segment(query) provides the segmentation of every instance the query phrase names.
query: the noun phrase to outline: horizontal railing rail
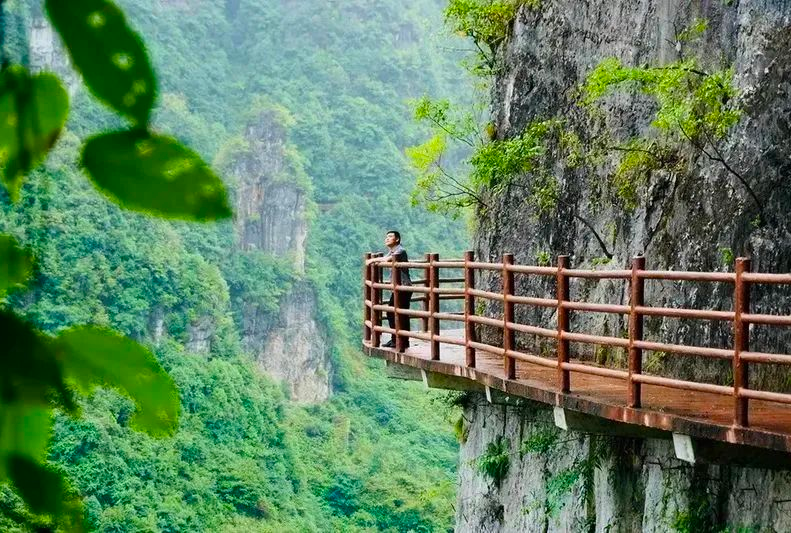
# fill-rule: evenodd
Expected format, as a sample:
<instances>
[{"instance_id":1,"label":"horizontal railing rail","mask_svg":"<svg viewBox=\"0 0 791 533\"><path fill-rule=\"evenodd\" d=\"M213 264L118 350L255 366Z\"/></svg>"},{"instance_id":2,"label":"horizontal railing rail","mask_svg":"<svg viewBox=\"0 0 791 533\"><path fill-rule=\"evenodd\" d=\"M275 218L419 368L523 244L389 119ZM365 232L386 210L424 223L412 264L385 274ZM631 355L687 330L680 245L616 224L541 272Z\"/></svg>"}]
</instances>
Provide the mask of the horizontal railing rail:
<instances>
[{"instance_id":1,"label":"horizontal railing rail","mask_svg":"<svg viewBox=\"0 0 791 533\"><path fill-rule=\"evenodd\" d=\"M734 399L733 420L737 426L749 427L749 399L791 404L791 394L749 388L749 363L791 365L791 354L750 351L750 324L769 326L791 326L791 316L753 313L750 306L751 287L762 285L791 285L791 274L752 273L750 259L736 258L734 272L693 272L645 269L645 257L635 257L629 270L569 269L568 256L559 256L556 266L516 265L511 254L504 254L501 263L475 261L473 252L467 251L462 260L440 260L439 254L427 254L422 261L396 262L382 258L380 254L366 254L364 260L364 341L374 347L380 347L380 333L385 332L395 335L395 349L402 352L408 337L430 342L430 359L441 360L441 345L446 344L465 347L465 366L476 367L476 353L481 351L503 357L503 368L506 378L515 380L517 362L557 369L557 389L565 394L571 390L570 374L578 373L617 379L626 382L628 407L641 408L643 384L729 396ZM697 309L651 306L644 301L645 280L725 283L733 285L733 310ZM730 323L733 335L732 347L726 348L657 342L643 339L644 317L695 319ZM643 352L658 352L683 357L704 357L731 361L733 385L720 385L643 373ZM570 300L569 281L576 278L592 280L618 280L626 282L629 304L608 304ZM615 314L628 318L628 337L618 337L570 331L570 312ZM570 362L570 342L625 349L628 355L626 368L608 368L585 361ZM539 276L555 280L556 294L552 297L515 295L515 275ZM555 341L554 359L519 350L515 342L515 333L534 335ZM553 324L522 324L515 319L515 305L555 310ZM502 276L502 291L483 290L475 287L475 273L480 271L499 272ZM419 311L382 303L385 292L391 293L396 303L400 292L412 293L411 301L423 304ZM476 326L499 328L503 332L501 345L490 345L478 339ZM459 339L442 334L441 324L448 321L464 323L464 339ZM502 309L500 316L483 316L475 311L480 300L497 302ZM419 269L426 275L408 285L400 283L405 269ZM442 311L440 303L448 300L463 300L462 310L455 312ZM394 314L396 328L382 327L382 312ZM421 331L412 331L404 321L418 318L423 322ZM384 282L384 272L390 275Z\"/></svg>"}]
</instances>

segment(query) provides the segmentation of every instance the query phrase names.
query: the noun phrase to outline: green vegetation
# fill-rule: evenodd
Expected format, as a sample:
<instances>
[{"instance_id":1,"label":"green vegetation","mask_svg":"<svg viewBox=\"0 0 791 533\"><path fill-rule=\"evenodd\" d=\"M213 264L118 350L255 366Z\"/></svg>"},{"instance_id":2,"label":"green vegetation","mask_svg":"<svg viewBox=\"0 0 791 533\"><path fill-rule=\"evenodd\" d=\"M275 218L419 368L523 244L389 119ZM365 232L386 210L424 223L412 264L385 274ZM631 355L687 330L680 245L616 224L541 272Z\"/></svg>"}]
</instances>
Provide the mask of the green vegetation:
<instances>
[{"instance_id":1,"label":"green vegetation","mask_svg":"<svg viewBox=\"0 0 791 533\"><path fill-rule=\"evenodd\" d=\"M471 71L485 75L492 74L498 67L498 54L501 44L507 39L510 28L519 8L523 5L530 9L538 10L541 6L541 0L450 0L445 10L446 23L454 32L471 39L476 48L475 61L471 66Z\"/></svg>"},{"instance_id":2,"label":"green vegetation","mask_svg":"<svg viewBox=\"0 0 791 533\"><path fill-rule=\"evenodd\" d=\"M686 152L692 151L719 165L740 183L756 206L758 225L765 223L762 203L743 175L734 168L724 155L720 146L722 141L741 116L738 93L733 83L733 69L728 67L709 69L693 57L684 57L685 46L699 38L707 29L706 20L697 20L675 36L679 59L664 65L625 66L616 58L605 59L589 74L581 88L581 104L595 116L603 113L596 104L618 91L643 94L656 101L656 109L650 123L652 130L647 135L622 142L615 139L608 132L591 144L592 148L586 158L596 164L601 164L603 153L621 153L609 185L616 199L630 212L639 204L638 192L653 171L662 170L680 173L686 166ZM576 155L568 159L579 159Z\"/></svg>"},{"instance_id":3,"label":"green vegetation","mask_svg":"<svg viewBox=\"0 0 791 533\"><path fill-rule=\"evenodd\" d=\"M487 446L486 451L476 460L476 467L478 471L492 479L498 488L507 474L510 466L510 440L501 436L494 441L490 442Z\"/></svg>"},{"instance_id":4,"label":"green vegetation","mask_svg":"<svg viewBox=\"0 0 791 533\"><path fill-rule=\"evenodd\" d=\"M406 152L418 176L412 199L414 204L424 205L430 210L457 216L469 207L486 208L483 191L495 194L502 192L516 175L533 171L545 150L543 142L558 129L559 121L538 121L528 126L522 134L509 139L492 139L490 123L482 123L473 112L465 113L445 100L434 101L425 97L414 103L416 120L429 125L433 131L433 136L423 144L408 148ZM557 203L557 183L551 176L536 181L531 199L544 211ZM444 159L463 162L446 165Z\"/></svg>"},{"instance_id":5,"label":"green vegetation","mask_svg":"<svg viewBox=\"0 0 791 533\"><path fill-rule=\"evenodd\" d=\"M73 416L79 415L76 394L88 395L98 386L117 389L130 396L135 406L130 425L157 437L171 435L178 425L179 402L175 385L151 352L138 343L102 326L82 325L61 330L57 336L47 335L16 311L0 307L0 330L6 344L0 392L0 482L10 482L31 511L69 529L79 529L82 523L80 501L67 487L62 472L44 463L53 423L52 407ZM59 34L74 66L91 92L120 115L130 120L134 130L98 134L85 143L81 164L97 186L118 203L132 209L191 220L223 219L231 215L225 188L199 156L174 139L151 133L149 119L155 101L156 83L142 40L126 25L123 14L111 1L89 0L66 4L55 1L45 1L47 15ZM62 132L68 115L68 94L56 76L46 73L31 75L23 65L11 64L6 55L5 12L1 15L4 57L0 80L0 162L3 166L3 181L10 201L18 201L25 176L43 160ZM0 283L0 296L5 297L8 289L25 284L32 273L33 260L10 235L1 235L0 260L5 267Z\"/></svg>"},{"instance_id":6,"label":"green vegetation","mask_svg":"<svg viewBox=\"0 0 791 533\"><path fill-rule=\"evenodd\" d=\"M49 460L38 475L63 478L57 493L36 493L37 485L17 486L31 504L38 495L96 531L304 531L319 530L446 531L452 528L457 443L446 416L436 413L425 392L383 379L378 365L361 362L356 348L359 331L360 256L379 247L384 229L399 228L411 253L432 250L448 255L462 248L463 230L420 210L407 210L410 184L402 151L423 133L410 122L404 99L455 85L451 61L426 52L422 33L427 17L441 18L439 2L416 0L396 6L388 2L353 1L338 5L243 0L221 4L125 0L129 27L159 38L146 41L160 87L133 99L116 99L113 87L89 87L125 119L110 113L85 91L75 91L70 115L46 161L23 181L9 177L10 190L0 192L0 233L0 250L11 269L0 269L3 323L22 328L13 316L24 317L30 346L57 338L57 350L79 363L68 373L87 394L75 396L65 387L60 402L81 417L58 411L49 450L47 431L26 432L39 460ZM225 163L252 152L239 137L246 123L268 109L283 128L288 160L277 180L294 183L310 197L307 273L296 273L291 260L258 250L239 251L233 225L159 221L108 202L99 190L137 210L190 219L212 219L228 214L227 205L216 202L216 184L202 188L211 203L161 204L188 180L199 181L211 171L196 158L198 153L224 171ZM303 408L287 401L281 387L259 372L252 356L241 349L246 303L256 307L257 319L274 321L291 286L307 285L317 294L317 311L331 346L335 395L327 404ZM32 515L15 493L2 485L0 492L0 531L27 531L50 524L48 516ZM168 373L180 393L145 397L124 363L134 357L147 366L148 391ZM122 72L141 66L134 39L113 30L126 51L108 60ZM196 355L187 347L200 324L209 324L208 351ZM45 406L23 418L40 429L52 423ZM42 161L41 139L34 140L21 160ZM146 186L129 185L140 172L160 179ZM79 23L118 24L116 11L109 19L84 18ZM133 428L146 427L151 433L176 432L170 439L156 439ZM29 463L15 462L18 480L28 479ZM85 352L99 334L104 333L102 349ZM109 366L96 368L94 354L108 355ZM144 352L109 329L143 343ZM143 104L150 94L159 96L153 109ZM130 398L92 384L113 385ZM124 159L108 160L107 146ZM180 145L160 132L176 132ZM106 82L129 83L123 74ZM18 291L27 278L32 291ZM85 50L68 48L75 59ZM239 192L229 180L230 198ZM93 138L104 129L117 131ZM48 367L37 366L38 378Z\"/></svg>"}]
</instances>

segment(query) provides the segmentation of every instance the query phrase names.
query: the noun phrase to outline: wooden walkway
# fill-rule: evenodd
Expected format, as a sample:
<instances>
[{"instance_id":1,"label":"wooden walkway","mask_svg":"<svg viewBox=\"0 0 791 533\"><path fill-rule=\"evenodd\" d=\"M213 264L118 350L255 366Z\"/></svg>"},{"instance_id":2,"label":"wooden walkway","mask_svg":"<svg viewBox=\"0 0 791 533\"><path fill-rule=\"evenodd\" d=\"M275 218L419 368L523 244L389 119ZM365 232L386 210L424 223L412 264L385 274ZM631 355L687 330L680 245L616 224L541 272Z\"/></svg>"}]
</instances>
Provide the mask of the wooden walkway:
<instances>
[{"instance_id":1,"label":"wooden walkway","mask_svg":"<svg viewBox=\"0 0 791 533\"><path fill-rule=\"evenodd\" d=\"M736 258L733 272L699 272L646 270L646 257L634 257L630 269L570 269L568 256L558 256L556 266L517 265L512 254L504 254L500 263L475 261L473 251L467 251L461 260L440 260L438 254L427 254L424 261L396 262L366 253L363 274L363 344L368 354L426 371L460 378L507 393L608 420L694 437L791 453L791 394L765 389L749 379L751 366L768 364L791 366L791 353L768 353L751 350L751 327L784 328L791 326L791 314L758 314L751 302L752 289L760 286L763 301L787 309L787 297L774 287L791 287L791 273L752 273L749 258ZM731 334L729 348L670 343L644 337L644 317L709 321L728 324ZM665 307L666 301L646 302L644 286L649 279L652 283L693 282L732 288L732 303L724 309ZM645 352L672 354L685 358L715 358L731 364L732 381L726 385L643 372L643 361ZM590 282L624 283L629 304L613 304L571 299L570 284L580 279ZM623 316L628 326L628 337L607 336L595 331L575 331L570 326L571 313L600 313ZM606 368L587 361L574 360L573 344L595 345L626 350L628 368ZM554 295L519 295L515 276L541 277L554 281ZM521 351L515 337L517 333L555 344L555 357L549 358ZM517 320L516 306L548 309L544 323L528 324ZM478 338L481 326L502 330L502 344L489 345ZM496 302L501 311L499 316L482 316L478 310L480 301ZM401 275L409 269L422 271L424 276L402 286ZM402 292L423 303L421 310L403 306ZM448 312L443 301L460 300L463 312ZM395 350L380 347L385 332L395 337ZM476 287L476 280L484 271L489 279L486 291ZM384 314L390 314L394 325L382 326ZM407 327L410 320L422 323L418 331ZM386 300L388 296L401 304L394 306ZM409 340L413 348L403 349Z\"/></svg>"},{"instance_id":2,"label":"wooden walkway","mask_svg":"<svg viewBox=\"0 0 791 533\"><path fill-rule=\"evenodd\" d=\"M517 364L516 379L505 379L503 357L478 350L475 369L465 366L465 347L443 344L441 361L431 360L430 343L413 338L410 346L403 354L387 348L372 348L370 342L364 342L366 354L395 363L427 371L464 378L506 393L606 419L702 438L791 452L791 406L754 400L750 404L750 426L745 428L733 425L733 399L726 396L695 391L678 390L670 391L664 387L643 384L642 406L638 408L627 408L627 391L622 380L600 376L577 374L572 376L570 393L560 393L557 389L557 370L523 362ZM443 336L459 339L464 339L464 330L443 331Z\"/></svg>"}]
</instances>

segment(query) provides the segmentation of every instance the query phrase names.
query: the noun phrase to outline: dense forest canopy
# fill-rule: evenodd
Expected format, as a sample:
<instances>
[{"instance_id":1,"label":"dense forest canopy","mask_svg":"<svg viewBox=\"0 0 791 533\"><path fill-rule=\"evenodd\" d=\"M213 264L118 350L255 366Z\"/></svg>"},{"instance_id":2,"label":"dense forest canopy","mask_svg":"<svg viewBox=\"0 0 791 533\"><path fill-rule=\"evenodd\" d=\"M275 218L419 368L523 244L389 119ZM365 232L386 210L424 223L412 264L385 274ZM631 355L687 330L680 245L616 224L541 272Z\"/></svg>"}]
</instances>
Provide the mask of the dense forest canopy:
<instances>
[{"instance_id":1,"label":"dense forest canopy","mask_svg":"<svg viewBox=\"0 0 791 533\"><path fill-rule=\"evenodd\" d=\"M5 303L51 334L78 323L108 326L151 347L179 388L182 410L178 432L171 439L155 439L131 428L132 403L117 392L100 390L81 405L81 418L58 415L48 458L65 472L83 503L88 528L97 531L289 531L330 530L440 531L452 528L456 443L447 420L449 410L419 389L388 381L357 354L361 253L380 248L384 230L398 228L413 255L429 250L456 255L465 243L464 228L409 205L412 180L403 149L422 140L426 132L412 122L409 101L426 95L458 93L463 72L440 34L442 3L436 0L323 2L230 0L226 1L121 0L131 25L144 36L160 87L152 124L196 151L224 177L233 197L239 193L232 164L250 150L245 134L260 117L284 133L285 164L278 179L294 184L306 197L307 245L304 271L289 257L240 247L234 221L207 225L163 221L125 211L107 201L80 175L78 148L86 136L118 126L119 120L84 90L58 54L39 67L54 69L69 85L71 112L65 131L44 165L32 172L15 204L0 190L0 232L11 234L37 256L33 291L13 293ZM276 316L295 285L306 285L316 294L317 312L331 357L332 399L312 406L294 405L286 388L262 373L243 345L244 303L253 300L264 317ZM38 1L14 3L8 19L17 23L6 44L29 63L32 55L24 51L42 20ZM25 531L38 524L8 487L0 488L0 530ZM205 354L189 350L196 323L213 323Z\"/></svg>"}]
</instances>

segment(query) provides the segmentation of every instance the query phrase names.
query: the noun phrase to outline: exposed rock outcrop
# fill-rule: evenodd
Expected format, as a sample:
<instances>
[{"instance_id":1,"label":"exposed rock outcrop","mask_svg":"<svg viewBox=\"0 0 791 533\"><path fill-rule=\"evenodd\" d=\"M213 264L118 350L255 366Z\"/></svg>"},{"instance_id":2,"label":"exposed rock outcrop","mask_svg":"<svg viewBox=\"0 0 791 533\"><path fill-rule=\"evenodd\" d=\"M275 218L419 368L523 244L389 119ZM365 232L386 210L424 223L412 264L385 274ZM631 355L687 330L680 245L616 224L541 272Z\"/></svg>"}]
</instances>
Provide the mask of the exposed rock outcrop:
<instances>
[{"instance_id":1,"label":"exposed rock outcrop","mask_svg":"<svg viewBox=\"0 0 791 533\"><path fill-rule=\"evenodd\" d=\"M289 259L297 275L304 274L307 228L308 194L304 186L305 177L299 164L289 156L286 127L276 111L264 111L245 130L244 149L235 154L229 164L229 173L238 183L236 194L236 229L239 253L261 251L276 257ZM263 311L255 302L242 302L237 314L241 317L242 346L253 355L261 368L286 384L294 401L305 403L321 402L329 397L331 369L327 336L316 315L317 304L314 290L307 281L297 280L289 292L280 297L280 310L274 314Z\"/></svg>"},{"instance_id":2,"label":"exposed rock outcrop","mask_svg":"<svg viewBox=\"0 0 791 533\"><path fill-rule=\"evenodd\" d=\"M645 254L649 269L731 270L731 256L751 255L754 271L791 272L791 190L787 185L791 170L791 3L786 0L744 0L732 2L675 2L655 0L551 0L533 8L523 4L500 52L503 62L492 91L497 138L514 138L533 122L562 117L566 126L595 136L603 121L580 108L578 88L596 65L613 55L629 66L661 65L679 58L679 51L697 56L706 68L732 67L743 116L718 146L724 160L755 190L765 216L756 223L759 207L726 166L687 146L681 154L685 163L682 168L661 168L649 173L637 190L638 204L633 211L603 200L613 166L574 167L550 146L540 171L557 179L559 196L556 212L541 216L526 198L540 172L517 176L502 194L487 196L488 209L479 213L476 245L479 258L496 261L505 252L515 253L517 263L535 264L540 257L570 254L573 268L625 268L634 255ZM557 507L558 476L590 455L596 439L570 432L563 437L562 453L519 456L519 445L529 434L552 428L550 412L535 409L522 412L491 405L474 405L465 411L469 434L462 450L457 531L636 531L701 530L690 526L690 520L719 527L755 527L757 531L791 531L788 512L791 495L791 473L730 466L690 466L675 459L671 441L614 439L609 445L615 453L604 457L589 481L594 491L586 496L583 482L575 482ZM653 283L646 284L645 300L654 306L732 310L733 290L728 284ZM648 317L644 329L649 340L728 348L733 336L727 323ZM606 126L626 140L647 133L656 104L640 94L626 91L605 102ZM730 362L645 353L644 371L718 383L731 382ZM499 488L476 472L472 462L484 453L487 444L503 434L511 440L511 469ZM571 298L604 303L628 303L626 283L577 280L571 284ZM622 337L628 325L621 316L572 312L572 330ZM787 330L751 328L751 350L786 353L790 344ZM750 368L750 385L788 391L787 369L755 364ZM754 288L751 295L755 312L786 314L787 292ZM623 352L574 344L574 353L614 367L626 364ZM517 293L544 297L554 294L554 281L533 276L517 276ZM553 311L519 305L516 317L520 322L554 327ZM703 18L709 27L691 47L679 42L678 34ZM484 275L479 283L489 290L500 291L499 275ZM540 341L520 335L518 342L542 354ZM596 230L613 257L606 266L605 253L590 227ZM498 315L495 303L487 311Z\"/></svg>"},{"instance_id":3,"label":"exposed rock outcrop","mask_svg":"<svg viewBox=\"0 0 791 533\"><path fill-rule=\"evenodd\" d=\"M461 445L460 479L455 530L462 532L602 532L615 533L685 531L791 531L791 474L787 471L769 471L732 465L690 464L676 459L672 440L607 437L560 430L554 426L551 408L542 404L529 403L521 407L488 404L483 398L475 398L464 411L466 441ZM510 462L507 474L498 484L476 468L489 443L500 437L507 439ZM520 451L524 443L551 434L553 442L545 447L533 446L534 451Z\"/></svg>"},{"instance_id":4,"label":"exposed rock outcrop","mask_svg":"<svg viewBox=\"0 0 791 533\"><path fill-rule=\"evenodd\" d=\"M257 354L257 362L261 368L288 385L291 398L300 403L316 403L327 399L331 391L330 378L331 368L328 356L330 346L326 332L315 317L316 301L313 289L307 284L300 283L285 297L278 316L265 335L255 334L245 336L246 347Z\"/></svg>"},{"instance_id":5,"label":"exposed rock outcrop","mask_svg":"<svg viewBox=\"0 0 791 533\"><path fill-rule=\"evenodd\" d=\"M67 54L63 48L57 35L48 19L43 16L38 16L33 18L28 30L28 43L30 67L32 72L49 71L56 73L62 80L70 96L74 96L79 88L79 77L72 68Z\"/></svg>"},{"instance_id":6,"label":"exposed rock outcrop","mask_svg":"<svg viewBox=\"0 0 791 533\"><path fill-rule=\"evenodd\" d=\"M791 194L785 182L791 174L791 43L791 3L781 0L728 2L594 1L576 2L562 0L542 3L540 9L520 8L509 41L501 51L504 64L492 91L498 137L509 138L519 134L533 121L562 118L569 129L591 133L602 130L601 117L594 117L580 107L578 89L592 69L606 58L617 57L626 65L660 65L679 58L678 33L702 18L709 26L693 44L684 44L683 53L693 54L709 69L732 66L743 116L718 147L728 164L748 182L763 206L764 224L756 223L758 207L745 188L724 165L687 146L683 154L684 168L657 169L647 174L638 189L638 206L631 211L602 199L612 177L612 165L574 167L552 148L542 170L557 179L559 187L558 209L541 217L525 198L540 173L518 176L504 193L488 199L490 208L480 213L476 248L483 259L498 259L503 252L514 252L518 263L535 264L538 257L570 253L573 268L626 268L634 255L645 254L649 269L708 270L733 269L731 256L750 255L754 271L785 272L791 271L791 217L787 208L791 203ZM653 306L732 309L733 291L728 284L647 283L645 299ZM648 338L670 342L722 347L731 346L731 331L726 323L648 317L645 328ZM648 130L655 105L642 94L623 92L604 103L607 125L625 141ZM655 365L679 377L696 376L719 383L726 383L730 374L723 362L693 362L692 358L666 358ZM626 283L578 281L572 284L572 297L606 303L626 303ZM616 336L623 335L627 326L623 317L574 313L571 327ZM750 347L762 351L782 351L791 339L786 331L754 328ZM756 365L752 376L756 383L780 389L788 388L784 371ZM533 277L516 277L520 293L551 295L554 284ZM625 359L622 352L576 346L579 355L595 358L604 363L622 365ZM785 312L777 299L767 298L768 291L755 289L752 296L756 312ZM553 323L551 312L522 307L520 320ZM613 258L603 267L604 252L590 226L604 241ZM484 276L483 284L496 290L498 276Z\"/></svg>"},{"instance_id":7,"label":"exposed rock outcrop","mask_svg":"<svg viewBox=\"0 0 791 533\"><path fill-rule=\"evenodd\" d=\"M300 170L289 157L286 138L286 129L275 112L262 112L255 121L248 124L244 138L247 148L239 153L230 165L229 173L239 180L236 196L236 226L240 249L245 250L259 250L280 257L292 257L295 269L300 273L304 272L305 248L307 233L307 195L303 187L298 182Z\"/></svg>"}]
</instances>

